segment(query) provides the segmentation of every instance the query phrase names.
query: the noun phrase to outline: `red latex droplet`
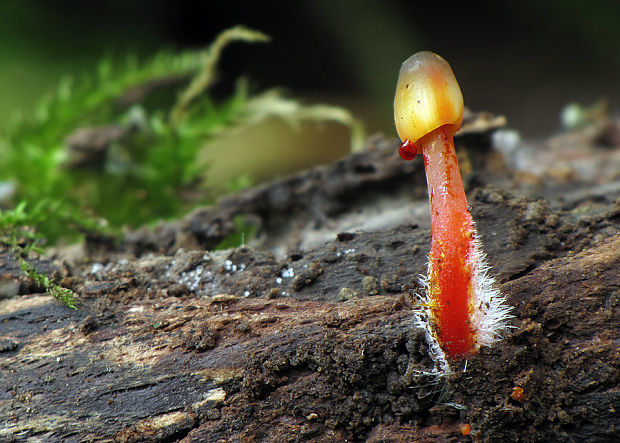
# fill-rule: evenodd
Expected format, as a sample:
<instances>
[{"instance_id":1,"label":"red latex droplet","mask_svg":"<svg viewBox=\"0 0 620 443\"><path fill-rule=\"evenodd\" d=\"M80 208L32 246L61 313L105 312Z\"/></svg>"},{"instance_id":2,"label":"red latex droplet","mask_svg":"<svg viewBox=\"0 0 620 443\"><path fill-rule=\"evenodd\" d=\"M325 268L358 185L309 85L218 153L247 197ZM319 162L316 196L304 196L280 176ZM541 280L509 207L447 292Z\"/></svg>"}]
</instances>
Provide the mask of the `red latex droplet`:
<instances>
[{"instance_id":1,"label":"red latex droplet","mask_svg":"<svg viewBox=\"0 0 620 443\"><path fill-rule=\"evenodd\" d=\"M512 390L511 397L515 400L521 402L525 401L525 395L524 390L522 387L516 386L512 388Z\"/></svg>"},{"instance_id":2,"label":"red latex droplet","mask_svg":"<svg viewBox=\"0 0 620 443\"><path fill-rule=\"evenodd\" d=\"M417 153L417 149L412 142L408 139L401 144L401 145L399 149L399 153L400 157L404 160L409 161L414 159Z\"/></svg>"},{"instance_id":3,"label":"red latex droplet","mask_svg":"<svg viewBox=\"0 0 620 443\"><path fill-rule=\"evenodd\" d=\"M465 436L469 435L471 431L471 427L470 424L464 423L466 424L461 424L460 429L462 435Z\"/></svg>"}]
</instances>

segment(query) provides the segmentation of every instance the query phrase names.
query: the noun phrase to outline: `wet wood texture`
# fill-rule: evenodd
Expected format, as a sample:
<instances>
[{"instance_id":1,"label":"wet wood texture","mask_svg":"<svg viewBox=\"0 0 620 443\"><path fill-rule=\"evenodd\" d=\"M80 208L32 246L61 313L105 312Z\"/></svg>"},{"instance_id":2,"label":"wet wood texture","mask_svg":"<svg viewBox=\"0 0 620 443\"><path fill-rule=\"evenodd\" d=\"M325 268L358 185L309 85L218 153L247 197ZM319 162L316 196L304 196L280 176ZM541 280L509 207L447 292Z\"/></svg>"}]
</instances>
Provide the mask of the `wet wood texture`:
<instances>
[{"instance_id":1,"label":"wet wood texture","mask_svg":"<svg viewBox=\"0 0 620 443\"><path fill-rule=\"evenodd\" d=\"M26 284L8 254L0 256L2 281L22 281L18 295L0 301L0 441L435 441L613 441L620 427L618 386L620 370L618 301L620 297L620 177L601 174L595 178L560 173L532 174L489 149L488 133L482 130L457 139L469 200L494 275L514 308L513 327L502 342L452 366L452 375L438 379L428 374L434 368L424 334L414 327L412 318L419 275L425 273L430 234L423 167L398 160L395 141L372 138L368 150L335 163L227 197L214 207L198 210L179 221L130 233L118 248L101 238L90 238L84 257L43 259L37 264L80 294L79 310L72 310ZM234 218L242 215L259 233L248 245L220 251L207 251L235 230ZM619 146L595 148L593 134L573 133L576 147L586 137L589 155L616 162ZM464 438L460 425L469 424L472 432ZM510 396L514 387L522 387L523 397ZM543 155L554 151L551 138Z\"/></svg>"}]
</instances>

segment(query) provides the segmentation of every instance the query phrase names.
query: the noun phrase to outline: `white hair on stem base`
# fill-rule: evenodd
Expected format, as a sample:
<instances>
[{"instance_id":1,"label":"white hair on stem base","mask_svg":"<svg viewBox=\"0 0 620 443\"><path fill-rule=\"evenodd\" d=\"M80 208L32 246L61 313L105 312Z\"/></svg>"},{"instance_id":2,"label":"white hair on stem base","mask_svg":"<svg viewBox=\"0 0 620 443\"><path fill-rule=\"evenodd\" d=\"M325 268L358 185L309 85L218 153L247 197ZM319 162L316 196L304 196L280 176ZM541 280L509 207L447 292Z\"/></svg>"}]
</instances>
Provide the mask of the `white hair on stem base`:
<instances>
[{"instance_id":1,"label":"white hair on stem base","mask_svg":"<svg viewBox=\"0 0 620 443\"><path fill-rule=\"evenodd\" d=\"M486 256L483 252L475 224L473 224L473 247L471 255L466 259L473 265L473 296L469 303L469 312L476 350L483 346L489 346L503 338L502 334L508 329L514 327L509 324L512 317L511 313L512 307L506 303L506 297L497 289L495 280L488 272L490 268L486 260ZM435 364L434 368L429 375L445 376L451 372L450 367L437 335L434 316L432 310L434 300L430 300L429 277L421 275L419 280L424 289L422 294L415 294L420 305L413 310L415 325L425 331L426 339L429 349L429 353ZM431 260L429 256L428 267L428 274L430 275Z\"/></svg>"},{"instance_id":2,"label":"white hair on stem base","mask_svg":"<svg viewBox=\"0 0 620 443\"><path fill-rule=\"evenodd\" d=\"M474 224L474 246L471 259L474 264L474 293L469 307L472 327L475 335L474 339L478 346L488 346L502 339L502 334L511 327L510 323L512 307L507 304L505 296L497 289L495 279L488 272L490 268L488 264L480 242L476 228Z\"/></svg>"},{"instance_id":3,"label":"white hair on stem base","mask_svg":"<svg viewBox=\"0 0 620 443\"><path fill-rule=\"evenodd\" d=\"M427 276L420 275L420 282L424 289L422 294L415 293L419 306L413 310L415 326L424 330L426 342L427 342L429 354L434 363L434 369L427 375L432 375L440 377L446 376L451 373L451 370L445 354L440 345L433 320L433 316L431 308L432 301L428 298L429 290L429 281Z\"/></svg>"}]
</instances>

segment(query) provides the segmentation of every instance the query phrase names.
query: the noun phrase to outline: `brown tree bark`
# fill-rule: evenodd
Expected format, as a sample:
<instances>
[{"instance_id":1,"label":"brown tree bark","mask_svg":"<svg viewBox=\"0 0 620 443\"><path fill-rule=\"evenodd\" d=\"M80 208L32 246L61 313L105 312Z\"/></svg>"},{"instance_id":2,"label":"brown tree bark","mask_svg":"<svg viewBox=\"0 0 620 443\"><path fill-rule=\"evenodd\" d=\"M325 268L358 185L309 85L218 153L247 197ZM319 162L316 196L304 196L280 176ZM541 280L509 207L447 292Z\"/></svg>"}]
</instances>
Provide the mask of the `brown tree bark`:
<instances>
[{"instance_id":1,"label":"brown tree bark","mask_svg":"<svg viewBox=\"0 0 620 443\"><path fill-rule=\"evenodd\" d=\"M618 300L620 293L620 146L596 148L605 127L551 138L528 152L532 162L544 172L491 150L487 130L475 130L457 140L463 174L469 186L469 200L492 270L514 310L513 328L501 342L464 361L452 362L452 375L438 378L428 374L434 367L423 332L415 328L412 319L419 274L425 274L430 230L422 162L403 163L397 156L396 142L375 137L363 153L225 198L215 207L198 210L181 220L128 234L119 248L100 238L90 238L85 258L71 259L59 252L53 262L44 258L38 265L53 270L81 296L77 312L23 284L22 294L0 301L0 441L468 441L614 441L620 429L618 384L620 369ZM208 251L233 232L239 216L255 226L258 234L248 244L227 250ZM8 255L1 256L0 271L5 282L21 278ZM468 436L461 435L464 423L472 428ZM585 162L592 162L584 175L579 169ZM515 386L523 389L523 395L511 395Z\"/></svg>"}]
</instances>

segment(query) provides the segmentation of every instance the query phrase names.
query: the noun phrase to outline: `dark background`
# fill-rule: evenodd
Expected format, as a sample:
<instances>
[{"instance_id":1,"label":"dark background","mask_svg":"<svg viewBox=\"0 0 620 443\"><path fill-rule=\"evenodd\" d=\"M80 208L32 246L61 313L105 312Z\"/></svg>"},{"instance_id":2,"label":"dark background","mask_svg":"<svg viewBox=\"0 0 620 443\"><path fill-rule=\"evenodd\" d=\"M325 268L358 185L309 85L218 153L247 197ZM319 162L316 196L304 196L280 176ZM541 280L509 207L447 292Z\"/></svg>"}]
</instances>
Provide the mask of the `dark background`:
<instances>
[{"instance_id":1,"label":"dark background","mask_svg":"<svg viewBox=\"0 0 620 443\"><path fill-rule=\"evenodd\" d=\"M37 96L54 88L62 74L88 72L103 55L133 52L146 56L162 48L204 47L222 29L240 23L267 33L274 39L269 45L236 45L226 50L221 66L221 88L240 75L248 75L256 89L280 86L307 102L324 102L346 106L364 121L369 132L393 133L391 105L399 64L411 54L425 48L439 53L452 64L469 108L506 114L511 125L527 136L545 134L559 129L559 113L565 104L575 101L587 104L605 96L616 111L620 97L620 1L593 0L441 2L358 0L248 1L211 1L115 0L102 2L11 0L4 2L0 23L0 125L13 110L31 111Z\"/></svg>"}]
</instances>

